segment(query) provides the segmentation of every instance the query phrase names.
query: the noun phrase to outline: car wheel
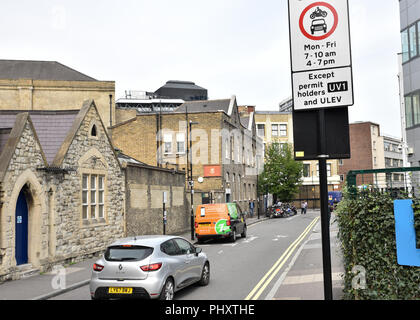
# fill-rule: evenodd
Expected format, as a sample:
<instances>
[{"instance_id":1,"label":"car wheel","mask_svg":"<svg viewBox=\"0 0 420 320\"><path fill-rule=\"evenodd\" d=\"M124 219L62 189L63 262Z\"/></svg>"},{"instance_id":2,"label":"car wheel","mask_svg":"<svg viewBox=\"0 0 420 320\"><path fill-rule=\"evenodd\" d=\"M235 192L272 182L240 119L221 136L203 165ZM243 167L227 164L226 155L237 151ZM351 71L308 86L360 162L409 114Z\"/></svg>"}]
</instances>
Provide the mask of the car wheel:
<instances>
[{"instance_id":1,"label":"car wheel","mask_svg":"<svg viewBox=\"0 0 420 320\"><path fill-rule=\"evenodd\" d=\"M231 243L232 242L236 242L236 231L237 230L233 229L232 234L230 238Z\"/></svg>"},{"instance_id":2,"label":"car wheel","mask_svg":"<svg viewBox=\"0 0 420 320\"><path fill-rule=\"evenodd\" d=\"M246 238L247 234L247 227L248 226L244 225L243 232L241 233L241 237L244 238Z\"/></svg>"},{"instance_id":3,"label":"car wheel","mask_svg":"<svg viewBox=\"0 0 420 320\"><path fill-rule=\"evenodd\" d=\"M172 280L168 278L165 283L162 289L161 293L159 297L160 300L173 300L174 292L174 284Z\"/></svg>"},{"instance_id":4,"label":"car wheel","mask_svg":"<svg viewBox=\"0 0 420 320\"><path fill-rule=\"evenodd\" d=\"M199 280L199 285L202 286L207 286L209 284L210 278L210 267L208 262L207 261L203 267L203 268L200 281Z\"/></svg>"}]
</instances>

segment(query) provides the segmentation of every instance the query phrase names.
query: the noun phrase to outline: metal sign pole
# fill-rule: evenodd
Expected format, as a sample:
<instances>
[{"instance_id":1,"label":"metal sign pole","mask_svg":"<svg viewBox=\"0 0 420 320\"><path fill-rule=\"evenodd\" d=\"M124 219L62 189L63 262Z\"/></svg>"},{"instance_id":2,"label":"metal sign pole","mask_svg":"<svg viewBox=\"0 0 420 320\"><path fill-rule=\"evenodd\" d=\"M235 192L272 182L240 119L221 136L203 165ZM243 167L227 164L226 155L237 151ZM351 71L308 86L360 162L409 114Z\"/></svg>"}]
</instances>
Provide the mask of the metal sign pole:
<instances>
[{"instance_id":1,"label":"metal sign pole","mask_svg":"<svg viewBox=\"0 0 420 320\"><path fill-rule=\"evenodd\" d=\"M163 235L166 235L166 231L167 217L166 206L167 196L166 192L163 192Z\"/></svg>"},{"instance_id":2,"label":"metal sign pole","mask_svg":"<svg viewBox=\"0 0 420 320\"><path fill-rule=\"evenodd\" d=\"M331 255L330 242L330 220L328 204L328 186L327 167L326 142L325 109L318 110L319 124L319 129L320 149L321 153L319 156L319 169L320 187L321 209L321 222L322 244L323 268L324 290L324 296L325 300L333 300L332 287Z\"/></svg>"}]
</instances>

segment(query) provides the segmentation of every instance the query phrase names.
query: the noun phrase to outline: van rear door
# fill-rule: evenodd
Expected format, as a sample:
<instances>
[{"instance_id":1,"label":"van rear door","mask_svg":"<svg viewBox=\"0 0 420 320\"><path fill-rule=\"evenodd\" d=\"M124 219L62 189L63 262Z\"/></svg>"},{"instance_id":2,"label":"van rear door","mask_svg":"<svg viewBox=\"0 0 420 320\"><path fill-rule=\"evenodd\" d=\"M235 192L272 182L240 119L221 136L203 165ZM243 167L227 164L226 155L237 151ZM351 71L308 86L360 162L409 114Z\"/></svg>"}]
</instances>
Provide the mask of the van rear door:
<instances>
[{"instance_id":1,"label":"van rear door","mask_svg":"<svg viewBox=\"0 0 420 320\"><path fill-rule=\"evenodd\" d=\"M215 235L220 233L216 230L217 224L221 219L226 221L229 219L228 212L226 204L207 204L205 205L201 205L197 207L195 220L196 226L196 233L200 235Z\"/></svg>"}]
</instances>

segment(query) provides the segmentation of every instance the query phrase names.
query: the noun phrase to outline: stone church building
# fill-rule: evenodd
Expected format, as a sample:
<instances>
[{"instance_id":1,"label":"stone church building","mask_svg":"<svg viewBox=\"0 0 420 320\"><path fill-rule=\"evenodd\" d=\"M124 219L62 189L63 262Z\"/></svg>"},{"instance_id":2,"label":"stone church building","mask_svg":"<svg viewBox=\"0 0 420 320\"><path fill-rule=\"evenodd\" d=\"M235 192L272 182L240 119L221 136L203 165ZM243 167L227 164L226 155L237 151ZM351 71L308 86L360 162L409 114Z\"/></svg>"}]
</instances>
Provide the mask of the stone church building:
<instances>
[{"instance_id":1,"label":"stone church building","mask_svg":"<svg viewBox=\"0 0 420 320\"><path fill-rule=\"evenodd\" d=\"M24 273L33 270L45 271L54 265L84 259L104 250L107 244L125 235L125 179L123 170L93 100L84 103L82 108L75 106L76 110L0 111L0 281L19 278Z\"/></svg>"}]
</instances>

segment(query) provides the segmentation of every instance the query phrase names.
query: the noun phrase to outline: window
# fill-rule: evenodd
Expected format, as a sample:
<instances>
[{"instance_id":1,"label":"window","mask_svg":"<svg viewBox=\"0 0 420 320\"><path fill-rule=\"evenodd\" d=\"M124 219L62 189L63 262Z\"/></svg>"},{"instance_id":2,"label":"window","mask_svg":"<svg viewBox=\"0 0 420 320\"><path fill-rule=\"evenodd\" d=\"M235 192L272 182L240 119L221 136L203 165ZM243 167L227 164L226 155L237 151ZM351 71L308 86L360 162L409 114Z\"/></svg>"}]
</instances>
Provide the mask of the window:
<instances>
[{"instance_id":1,"label":"window","mask_svg":"<svg viewBox=\"0 0 420 320\"><path fill-rule=\"evenodd\" d=\"M263 124L257 124L257 135L261 137L264 137L265 135L265 125Z\"/></svg>"},{"instance_id":2,"label":"window","mask_svg":"<svg viewBox=\"0 0 420 320\"><path fill-rule=\"evenodd\" d=\"M416 93L408 95L405 98L406 123L406 128L409 128L418 125L420 125L420 93L416 91Z\"/></svg>"},{"instance_id":3,"label":"window","mask_svg":"<svg viewBox=\"0 0 420 320\"><path fill-rule=\"evenodd\" d=\"M331 177L331 164L329 163L327 163L327 177ZM319 176L319 164L317 164L317 176Z\"/></svg>"},{"instance_id":4,"label":"window","mask_svg":"<svg viewBox=\"0 0 420 320\"><path fill-rule=\"evenodd\" d=\"M310 177L310 164L303 164L303 177Z\"/></svg>"},{"instance_id":5,"label":"window","mask_svg":"<svg viewBox=\"0 0 420 320\"><path fill-rule=\"evenodd\" d=\"M130 246L132 245L126 246L123 245L119 246L114 246L107 248L107 249L104 255L105 260L110 261L139 261L143 260L148 257L153 253L153 248L140 246Z\"/></svg>"},{"instance_id":6,"label":"window","mask_svg":"<svg viewBox=\"0 0 420 320\"><path fill-rule=\"evenodd\" d=\"M420 20L418 22L410 26L401 32L402 57L402 62L404 63L410 60L418 57L420 52L419 44L420 36Z\"/></svg>"},{"instance_id":7,"label":"window","mask_svg":"<svg viewBox=\"0 0 420 320\"><path fill-rule=\"evenodd\" d=\"M241 200L241 177L239 173L237 179L238 180L238 184L237 195L238 195L237 199L240 200Z\"/></svg>"},{"instance_id":8,"label":"window","mask_svg":"<svg viewBox=\"0 0 420 320\"><path fill-rule=\"evenodd\" d=\"M272 136L278 136L279 134L278 129L278 125L276 124L274 125L272 125Z\"/></svg>"},{"instance_id":9,"label":"window","mask_svg":"<svg viewBox=\"0 0 420 320\"><path fill-rule=\"evenodd\" d=\"M286 137L287 135L287 124L272 124L272 136Z\"/></svg>"},{"instance_id":10,"label":"window","mask_svg":"<svg viewBox=\"0 0 420 320\"><path fill-rule=\"evenodd\" d=\"M105 215L104 212L104 204L105 192L104 188L105 183L105 179L103 175L90 174L83 174L82 179L82 220L97 219L103 219Z\"/></svg>"},{"instance_id":11,"label":"window","mask_svg":"<svg viewBox=\"0 0 420 320\"><path fill-rule=\"evenodd\" d=\"M98 218L102 219L103 217L104 219L104 176L99 175L98 178Z\"/></svg>"},{"instance_id":12,"label":"window","mask_svg":"<svg viewBox=\"0 0 420 320\"><path fill-rule=\"evenodd\" d=\"M177 153L184 154L185 152L185 134L183 133L177 133L176 137L177 141Z\"/></svg>"},{"instance_id":13,"label":"window","mask_svg":"<svg viewBox=\"0 0 420 320\"><path fill-rule=\"evenodd\" d=\"M97 136L97 132L96 125L93 125L91 131L91 136L96 137Z\"/></svg>"},{"instance_id":14,"label":"window","mask_svg":"<svg viewBox=\"0 0 420 320\"><path fill-rule=\"evenodd\" d=\"M402 49L402 61L403 63L407 62L410 58L409 53L409 45L408 30L404 30L401 35Z\"/></svg>"},{"instance_id":15,"label":"window","mask_svg":"<svg viewBox=\"0 0 420 320\"><path fill-rule=\"evenodd\" d=\"M234 139L235 138L231 137L230 142L230 148L231 158L230 158L233 162L235 158L234 157Z\"/></svg>"},{"instance_id":16,"label":"window","mask_svg":"<svg viewBox=\"0 0 420 320\"><path fill-rule=\"evenodd\" d=\"M416 57L418 53L417 38L416 25L412 25L408 30L409 30L408 34L409 34L410 54L410 58Z\"/></svg>"},{"instance_id":17,"label":"window","mask_svg":"<svg viewBox=\"0 0 420 320\"><path fill-rule=\"evenodd\" d=\"M412 102L413 104L413 124L416 125L420 124L420 94L418 93L414 95L413 96Z\"/></svg>"},{"instance_id":18,"label":"window","mask_svg":"<svg viewBox=\"0 0 420 320\"><path fill-rule=\"evenodd\" d=\"M287 125L284 124L279 126L280 128L280 136L282 137L286 137L287 135Z\"/></svg>"},{"instance_id":19,"label":"window","mask_svg":"<svg viewBox=\"0 0 420 320\"><path fill-rule=\"evenodd\" d=\"M340 182L344 182L344 179L345 181L344 175L340 175Z\"/></svg>"},{"instance_id":20,"label":"window","mask_svg":"<svg viewBox=\"0 0 420 320\"><path fill-rule=\"evenodd\" d=\"M406 120L406 127L409 128L413 126L414 125L413 118L412 98L411 96L407 96L406 98L405 96L405 102Z\"/></svg>"},{"instance_id":21,"label":"window","mask_svg":"<svg viewBox=\"0 0 420 320\"><path fill-rule=\"evenodd\" d=\"M377 130L376 126L371 126L372 135L377 135L377 131L376 128Z\"/></svg>"},{"instance_id":22,"label":"window","mask_svg":"<svg viewBox=\"0 0 420 320\"><path fill-rule=\"evenodd\" d=\"M174 240L178 247L180 251L180 254L183 255L195 253L194 252L192 245L188 242L182 239L176 238L178 239L174 239Z\"/></svg>"},{"instance_id":23,"label":"window","mask_svg":"<svg viewBox=\"0 0 420 320\"><path fill-rule=\"evenodd\" d=\"M164 153L172 153L172 135L170 134L164 134Z\"/></svg>"},{"instance_id":24,"label":"window","mask_svg":"<svg viewBox=\"0 0 420 320\"><path fill-rule=\"evenodd\" d=\"M90 217L91 219L95 219L96 217L96 201L97 193L96 186L97 176L95 175L91 175L90 183Z\"/></svg>"},{"instance_id":25,"label":"window","mask_svg":"<svg viewBox=\"0 0 420 320\"><path fill-rule=\"evenodd\" d=\"M178 249L173 240L169 240L161 244L161 251L168 255L173 256L178 254Z\"/></svg>"},{"instance_id":26,"label":"window","mask_svg":"<svg viewBox=\"0 0 420 320\"><path fill-rule=\"evenodd\" d=\"M225 150L225 157L226 159L230 159L229 155L230 153L229 144L229 140L227 139L225 139L225 146L224 144Z\"/></svg>"},{"instance_id":27,"label":"window","mask_svg":"<svg viewBox=\"0 0 420 320\"><path fill-rule=\"evenodd\" d=\"M83 175L82 180L82 219L87 220L88 218L88 211L89 207L88 200L88 182L89 176L87 175Z\"/></svg>"}]
</instances>

